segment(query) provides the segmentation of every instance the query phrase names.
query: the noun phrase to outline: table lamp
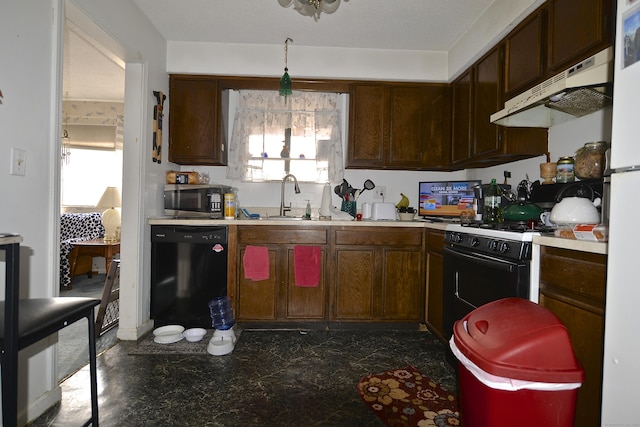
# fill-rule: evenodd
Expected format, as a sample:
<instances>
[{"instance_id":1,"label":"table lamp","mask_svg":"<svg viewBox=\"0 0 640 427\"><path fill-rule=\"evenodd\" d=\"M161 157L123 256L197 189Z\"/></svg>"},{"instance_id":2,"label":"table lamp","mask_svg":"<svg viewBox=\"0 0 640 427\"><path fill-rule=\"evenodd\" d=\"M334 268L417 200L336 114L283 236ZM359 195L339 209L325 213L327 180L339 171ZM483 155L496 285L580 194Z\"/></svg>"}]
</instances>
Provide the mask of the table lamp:
<instances>
[{"instance_id":1,"label":"table lamp","mask_svg":"<svg viewBox=\"0 0 640 427\"><path fill-rule=\"evenodd\" d=\"M121 207L121 196L117 187L107 187L96 207L107 208L102 214L102 223L105 229L105 241L112 241L119 240L118 231L121 224L121 217L119 212L114 208Z\"/></svg>"}]
</instances>

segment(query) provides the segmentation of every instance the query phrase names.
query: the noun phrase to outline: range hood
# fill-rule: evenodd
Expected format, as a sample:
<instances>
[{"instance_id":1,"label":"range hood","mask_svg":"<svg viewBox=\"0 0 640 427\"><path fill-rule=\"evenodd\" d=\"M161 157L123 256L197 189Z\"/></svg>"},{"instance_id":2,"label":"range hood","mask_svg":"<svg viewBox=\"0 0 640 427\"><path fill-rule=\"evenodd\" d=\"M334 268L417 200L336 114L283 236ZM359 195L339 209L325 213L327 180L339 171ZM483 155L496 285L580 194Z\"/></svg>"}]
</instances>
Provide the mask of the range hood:
<instances>
[{"instance_id":1,"label":"range hood","mask_svg":"<svg viewBox=\"0 0 640 427\"><path fill-rule=\"evenodd\" d=\"M598 111L612 103L613 71L613 48L609 47L545 81L529 90L507 101L504 108L490 116L491 123L509 127L533 127L548 128L560 123Z\"/></svg>"}]
</instances>

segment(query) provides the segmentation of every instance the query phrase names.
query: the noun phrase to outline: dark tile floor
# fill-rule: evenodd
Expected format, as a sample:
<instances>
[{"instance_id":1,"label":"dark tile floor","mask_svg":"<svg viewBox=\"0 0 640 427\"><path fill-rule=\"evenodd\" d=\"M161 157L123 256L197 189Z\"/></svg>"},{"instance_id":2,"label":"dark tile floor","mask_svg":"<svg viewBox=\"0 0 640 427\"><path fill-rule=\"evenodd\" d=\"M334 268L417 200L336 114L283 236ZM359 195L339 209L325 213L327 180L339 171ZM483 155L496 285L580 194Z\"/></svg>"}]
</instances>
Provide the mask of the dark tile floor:
<instances>
[{"instance_id":1,"label":"dark tile floor","mask_svg":"<svg viewBox=\"0 0 640 427\"><path fill-rule=\"evenodd\" d=\"M98 360L98 377L100 420L102 426L378 426L382 423L362 402L356 391L356 384L364 375L412 365L441 384L446 389L455 391L455 374L445 361L443 345L427 331L420 331L417 324L415 330L390 331L352 330L312 330L302 333L297 330L243 330L232 353L225 356L193 355L131 354L136 342L121 342L103 353ZM86 366L62 383L62 401L33 423L33 427L81 425L89 416L88 370Z\"/></svg>"}]
</instances>

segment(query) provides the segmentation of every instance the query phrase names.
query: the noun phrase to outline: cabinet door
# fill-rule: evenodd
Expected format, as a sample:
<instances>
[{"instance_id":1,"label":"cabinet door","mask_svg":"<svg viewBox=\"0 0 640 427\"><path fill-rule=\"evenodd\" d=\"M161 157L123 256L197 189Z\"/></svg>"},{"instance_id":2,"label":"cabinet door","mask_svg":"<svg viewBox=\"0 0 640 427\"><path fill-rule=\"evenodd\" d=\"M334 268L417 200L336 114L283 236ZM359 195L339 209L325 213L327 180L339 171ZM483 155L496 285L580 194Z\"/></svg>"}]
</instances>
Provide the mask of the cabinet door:
<instances>
[{"instance_id":1,"label":"cabinet door","mask_svg":"<svg viewBox=\"0 0 640 427\"><path fill-rule=\"evenodd\" d=\"M326 293L326 278L325 274L326 268L326 249L321 250L320 273L320 280L318 285L314 287L305 287L297 286L295 280L294 248L288 248L287 251L288 266L286 288L286 319L323 319L327 316L325 310L327 301L325 297Z\"/></svg>"},{"instance_id":2,"label":"cabinet door","mask_svg":"<svg viewBox=\"0 0 640 427\"><path fill-rule=\"evenodd\" d=\"M418 87L390 86L390 143L388 165L392 167L400 167L406 169L423 167L423 156L426 149L426 143L422 125L426 117L426 110L424 106L422 89Z\"/></svg>"},{"instance_id":3,"label":"cabinet door","mask_svg":"<svg viewBox=\"0 0 640 427\"><path fill-rule=\"evenodd\" d=\"M422 262L422 256L420 248L413 250L403 249L382 249L382 266L383 270L382 297L382 316L383 320L412 321L420 322L424 317L424 286Z\"/></svg>"},{"instance_id":4,"label":"cabinet door","mask_svg":"<svg viewBox=\"0 0 640 427\"><path fill-rule=\"evenodd\" d=\"M452 166L467 160L471 157L472 119L472 83L473 69L470 68L452 84L453 110L452 139L452 147L451 160Z\"/></svg>"},{"instance_id":5,"label":"cabinet door","mask_svg":"<svg viewBox=\"0 0 640 427\"><path fill-rule=\"evenodd\" d=\"M375 85L354 85L350 95L349 132L347 167L357 168L362 167L370 168L383 167L385 158L385 146L388 142L387 138L388 130L386 126L388 118L387 101L385 95L385 87L380 84Z\"/></svg>"},{"instance_id":6,"label":"cabinet door","mask_svg":"<svg viewBox=\"0 0 640 427\"><path fill-rule=\"evenodd\" d=\"M424 167L431 170L436 169L446 169L450 166L451 132L451 109L450 90L446 87L432 89L428 99L430 103L428 116L429 120L425 122L425 126L429 127L425 130L428 140L426 151L426 156L423 157Z\"/></svg>"},{"instance_id":7,"label":"cabinet door","mask_svg":"<svg viewBox=\"0 0 640 427\"><path fill-rule=\"evenodd\" d=\"M500 127L490 123L490 115L498 111L501 104L502 89L501 84L501 61L499 48L494 48L478 62L475 67L474 98L473 97L474 111L474 122L472 155L476 157L481 157L489 155L496 152L500 147L501 141L499 137Z\"/></svg>"},{"instance_id":8,"label":"cabinet door","mask_svg":"<svg viewBox=\"0 0 640 427\"><path fill-rule=\"evenodd\" d=\"M217 81L198 78L177 77L172 76L170 80L169 131L169 161L180 164L219 165L226 165L226 159L222 136L218 134L220 127L220 99Z\"/></svg>"},{"instance_id":9,"label":"cabinet door","mask_svg":"<svg viewBox=\"0 0 640 427\"><path fill-rule=\"evenodd\" d=\"M504 42L505 52L505 82L504 86L505 100L517 95L531 87L535 82L544 79L544 62L543 15L543 11L537 11L527 18L520 24L506 37Z\"/></svg>"},{"instance_id":10,"label":"cabinet door","mask_svg":"<svg viewBox=\"0 0 640 427\"><path fill-rule=\"evenodd\" d=\"M257 320L276 320L277 316L276 305L277 301L279 277L277 273L277 268L278 252L276 248L269 248L269 278L261 281L255 281L245 278L241 263L237 269L238 277L237 305L235 314L238 321ZM240 251L239 261L244 258L244 249Z\"/></svg>"},{"instance_id":11,"label":"cabinet door","mask_svg":"<svg viewBox=\"0 0 640 427\"><path fill-rule=\"evenodd\" d=\"M548 0L548 52L547 56L549 76L559 72L611 44L614 22L612 0Z\"/></svg>"},{"instance_id":12,"label":"cabinet door","mask_svg":"<svg viewBox=\"0 0 640 427\"><path fill-rule=\"evenodd\" d=\"M541 247L540 285L540 304L557 315L567 328L575 354L585 371L585 379L577 394L575 426L600 426L602 374L604 343L604 317L607 256L603 255L553 248Z\"/></svg>"},{"instance_id":13,"label":"cabinet door","mask_svg":"<svg viewBox=\"0 0 640 427\"><path fill-rule=\"evenodd\" d=\"M441 339L446 340L444 336L443 321L443 261L442 248L444 244L444 232L440 231L427 231L427 258L426 262L427 268L427 298L426 306L427 310L426 319L427 323Z\"/></svg>"},{"instance_id":14,"label":"cabinet door","mask_svg":"<svg viewBox=\"0 0 640 427\"><path fill-rule=\"evenodd\" d=\"M334 292L335 296L334 307L334 320L372 320L374 316L375 299L375 284L376 280L375 267L375 260L376 256L374 248L337 248L336 253L336 267L334 277Z\"/></svg>"}]
</instances>

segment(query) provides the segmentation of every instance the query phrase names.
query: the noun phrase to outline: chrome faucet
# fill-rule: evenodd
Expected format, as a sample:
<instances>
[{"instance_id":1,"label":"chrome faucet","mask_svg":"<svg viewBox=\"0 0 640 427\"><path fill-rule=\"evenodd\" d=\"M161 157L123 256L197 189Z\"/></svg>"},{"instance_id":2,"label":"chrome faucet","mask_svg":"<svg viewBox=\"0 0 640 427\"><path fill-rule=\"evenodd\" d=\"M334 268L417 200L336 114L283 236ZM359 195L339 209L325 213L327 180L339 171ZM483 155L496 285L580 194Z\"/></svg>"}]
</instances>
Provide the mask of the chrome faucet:
<instances>
[{"instance_id":1,"label":"chrome faucet","mask_svg":"<svg viewBox=\"0 0 640 427\"><path fill-rule=\"evenodd\" d=\"M285 216L286 211L291 211L291 203L289 203L289 206L285 206L284 201L284 190L286 181L290 179L294 180L294 190L297 195L301 192L298 183L297 178L292 174L286 174L282 180L281 187L281 197L280 212L280 216Z\"/></svg>"}]
</instances>

